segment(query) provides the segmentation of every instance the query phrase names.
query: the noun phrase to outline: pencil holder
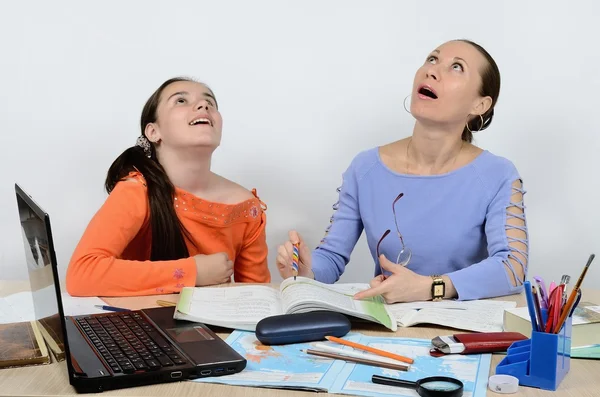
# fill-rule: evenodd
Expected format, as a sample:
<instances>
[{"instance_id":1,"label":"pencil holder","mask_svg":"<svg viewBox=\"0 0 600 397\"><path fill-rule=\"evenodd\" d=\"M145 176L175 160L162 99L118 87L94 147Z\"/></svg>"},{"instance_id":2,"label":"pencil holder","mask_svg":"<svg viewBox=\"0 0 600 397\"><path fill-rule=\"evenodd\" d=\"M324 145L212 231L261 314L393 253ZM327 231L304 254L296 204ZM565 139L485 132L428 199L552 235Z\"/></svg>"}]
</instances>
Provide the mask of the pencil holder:
<instances>
[{"instance_id":1,"label":"pencil holder","mask_svg":"<svg viewBox=\"0 0 600 397\"><path fill-rule=\"evenodd\" d=\"M504 374L513 376L519 379L519 385L555 391L569 370L570 366L571 336L572 330L572 317L569 316L558 334L533 331L530 339L515 342L508 348L506 357L496 366L496 374ZM542 321L546 323L547 311L542 309Z\"/></svg>"}]
</instances>

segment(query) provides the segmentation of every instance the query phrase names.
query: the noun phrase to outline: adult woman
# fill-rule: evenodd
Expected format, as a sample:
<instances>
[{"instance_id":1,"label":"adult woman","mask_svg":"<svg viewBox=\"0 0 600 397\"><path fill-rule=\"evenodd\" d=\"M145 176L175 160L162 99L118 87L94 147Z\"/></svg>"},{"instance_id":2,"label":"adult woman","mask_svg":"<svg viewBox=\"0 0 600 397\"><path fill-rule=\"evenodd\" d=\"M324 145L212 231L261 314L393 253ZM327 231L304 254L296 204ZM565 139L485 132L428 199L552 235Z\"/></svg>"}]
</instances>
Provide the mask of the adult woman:
<instances>
[{"instance_id":1,"label":"adult woman","mask_svg":"<svg viewBox=\"0 0 600 397\"><path fill-rule=\"evenodd\" d=\"M345 172L338 202L325 238L312 254L296 231L290 231L290 240L278 248L277 266L283 277L290 277L292 243L300 243L299 275L330 283L337 281L349 260L351 252L364 228L369 246L376 263L371 288L355 295L360 299L380 294L389 302L411 301L446 298L475 299L519 292L526 274L528 245L521 178L511 162L472 145L472 133L485 129L491 123L500 89L500 74L494 59L480 46L467 40L454 40L446 43L431 52L415 75L410 110L416 121L411 137L360 153Z\"/></svg>"},{"instance_id":2,"label":"adult woman","mask_svg":"<svg viewBox=\"0 0 600 397\"><path fill-rule=\"evenodd\" d=\"M148 100L141 114L141 134L136 145L128 149L114 161L108 172L105 186L109 196L88 226L72 257L67 273L67 291L73 295L111 296L155 294L177 292L184 286L200 286L228 282L234 276L235 281L250 282L270 282L270 275L267 265L267 250L265 234L266 219L262 203L254 193L210 171L211 158L221 139L222 121L214 94L206 85L183 78L174 78L163 83Z\"/></svg>"}]
</instances>

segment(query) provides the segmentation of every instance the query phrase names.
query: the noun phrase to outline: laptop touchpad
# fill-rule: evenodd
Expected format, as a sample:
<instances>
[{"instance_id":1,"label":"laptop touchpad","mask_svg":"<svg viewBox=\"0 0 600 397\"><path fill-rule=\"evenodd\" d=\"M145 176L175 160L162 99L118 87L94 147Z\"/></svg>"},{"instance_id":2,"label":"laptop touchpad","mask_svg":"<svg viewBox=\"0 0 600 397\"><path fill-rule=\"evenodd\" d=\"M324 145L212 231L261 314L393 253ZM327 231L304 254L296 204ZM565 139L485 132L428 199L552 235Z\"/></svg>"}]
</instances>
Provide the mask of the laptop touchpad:
<instances>
[{"instance_id":1,"label":"laptop touchpad","mask_svg":"<svg viewBox=\"0 0 600 397\"><path fill-rule=\"evenodd\" d=\"M171 338L178 343L184 343L205 341L215 339L210 333L208 333L202 326L198 325L196 326L182 327L180 326L176 328L170 328L166 329L166 330Z\"/></svg>"}]
</instances>

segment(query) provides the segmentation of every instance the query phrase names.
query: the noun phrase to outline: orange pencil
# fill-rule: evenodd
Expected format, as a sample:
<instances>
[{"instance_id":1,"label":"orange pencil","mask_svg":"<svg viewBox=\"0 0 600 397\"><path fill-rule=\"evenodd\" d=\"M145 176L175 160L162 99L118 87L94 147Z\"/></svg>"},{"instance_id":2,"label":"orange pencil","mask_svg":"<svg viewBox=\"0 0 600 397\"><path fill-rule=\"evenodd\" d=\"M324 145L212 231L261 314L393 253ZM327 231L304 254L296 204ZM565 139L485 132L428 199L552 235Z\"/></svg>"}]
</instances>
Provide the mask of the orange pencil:
<instances>
[{"instance_id":1,"label":"orange pencil","mask_svg":"<svg viewBox=\"0 0 600 397\"><path fill-rule=\"evenodd\" d=\"M329 341L352 347L358 349L370 352L381 356L386 357L404 362L411 364L415 362L413 359L392 353L377 349L367 346L335 337L331 336L324 337Z\"/></svg>"}]
</instances>

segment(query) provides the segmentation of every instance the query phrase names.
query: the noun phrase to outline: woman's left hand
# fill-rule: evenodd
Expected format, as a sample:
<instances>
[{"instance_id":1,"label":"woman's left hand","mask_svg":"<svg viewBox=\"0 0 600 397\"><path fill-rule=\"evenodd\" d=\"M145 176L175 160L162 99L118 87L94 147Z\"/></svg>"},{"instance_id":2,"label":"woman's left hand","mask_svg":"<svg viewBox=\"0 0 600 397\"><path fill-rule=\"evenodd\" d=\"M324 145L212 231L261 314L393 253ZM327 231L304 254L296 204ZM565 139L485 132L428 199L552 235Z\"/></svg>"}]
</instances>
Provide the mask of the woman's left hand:
<instances>
[{"instance_id":1,"label":"woman's left hand","mask_svg":"<svg viewBox=\"0 0 600 397\"><path fill-rule=\"evenodd\" d=\"M354 299L364 299L378 295L382 295L387 303L422 301L431 300L431 289L432 281L431 277L419 275L403 266L394 263L390 261L382 254L379 259L381 268L392 273L390 276L379 275L371 280L369 289L360 292L354 295Z\"/></svg>"}]
</instances>

